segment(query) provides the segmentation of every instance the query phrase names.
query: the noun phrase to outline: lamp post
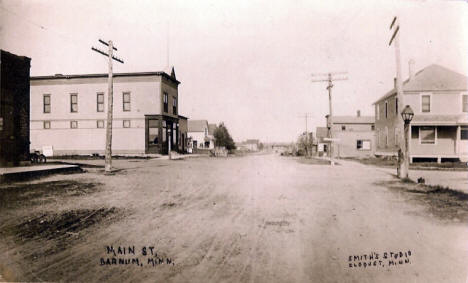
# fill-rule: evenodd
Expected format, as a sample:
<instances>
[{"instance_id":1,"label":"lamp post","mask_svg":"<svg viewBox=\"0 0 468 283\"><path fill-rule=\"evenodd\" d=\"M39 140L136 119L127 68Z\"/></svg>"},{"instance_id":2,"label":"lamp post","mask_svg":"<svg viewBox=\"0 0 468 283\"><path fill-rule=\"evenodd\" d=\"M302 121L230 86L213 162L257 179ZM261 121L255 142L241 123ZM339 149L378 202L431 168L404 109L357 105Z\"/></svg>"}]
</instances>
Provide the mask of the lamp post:
<instances>
[{"instance_id":1,"label":"lamp post","mask_svg":"<svg viewBox=\"0 0 468 283\"><path fill-rule=\"evenodd\" d=\"M404 129L405 147L405 151L403 154L403 162L400 170L400 178L408 178L409 162L409 125L412 119L413 119L414 113L410 106L408 105L407 104L401 113L402 118L404 122Z\"/></svg>"}]
</instances>

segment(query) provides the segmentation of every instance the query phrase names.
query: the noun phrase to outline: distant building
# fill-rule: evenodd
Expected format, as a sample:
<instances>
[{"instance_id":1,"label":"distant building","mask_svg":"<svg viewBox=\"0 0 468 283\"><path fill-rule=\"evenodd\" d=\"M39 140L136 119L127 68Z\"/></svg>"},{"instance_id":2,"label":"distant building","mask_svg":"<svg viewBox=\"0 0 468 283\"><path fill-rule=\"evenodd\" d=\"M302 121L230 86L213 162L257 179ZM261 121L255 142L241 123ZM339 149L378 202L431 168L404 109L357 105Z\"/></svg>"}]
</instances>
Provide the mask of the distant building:
<instances>
[{"instance_id":1,"label":"distant building","mask_svg":"<svg viewBox=\"0 0 468 283\"><path fill-rule=\"evenodd\" d=\"M317 147L316 151L319 156L328 156L329 154L330 141L325 140L328 136L328 128L326 127L317 127L316 130L316 139L315 144L316 142Z\"/></svg>"},{"instance_id":2,"label":"distant building","mask_svg":"<svg viewBox=\"0 0 468 283\"><path fill-rule=\"evenodd\" d=\"M335 144L334 148L335 152L332 154L336 157L356 157L360 158L373 156L375 149L375 124L373 116L361 116L358 110L356 116L332 116L333 124L330 130L331 130L333 139L337 139L333 143ZM330 125L329 117L327 114L327 125Z\"/></svg>"},{"instance_id":3,"label":"distant building","mask_svg":"<svg viewBox=\"0 0 468 283\"><path fill-rule=\"evenodd\" d=\"M437 65L431 65L414 74L413 69L414 62L410 61L409 67L409 78L403 82L403 104L411 106L415 114L410 126L410 135L409 152L411 162L418 160L431 160L440 162L446 160L468 160L468 77ZM398 109L397 102L396 89L393 88L374 103L377 146L375 154L380 156L391 155L396 155L399 147L398 139L403 133L398 132L397 119L403 109Z\"/></svg>"},{"instance_id":4,"label":"distant building","mask_svg":"<svg viewBox=\"0 0 468 283\"><path fill-rule=\"evenodd\" d=\"M30 142L29 135L30 89L29 81L30 77L30 65L31 59L27 57L18 56L0 49L0 147L0 166L14 166L29 162Z\"/></svg>"},{"instance_id":5,"label":"distant building","mask_svg":"<svg viewBox=\"0 0 468 283\"><path fill-rule=\"evenodd\" d=\"M101 154L105 152L108 91L107 74L64 75L31 77L31 118L30 122L31 132L31 148L40 149L45 146L52 146L55 155L86 154ZM181 148L181 141L180 120L187 120L179 115L179 105L178 82L173 67L171 73L157 72L114 73L113 104L113 125L112 148L113 154L167 154L171 142L171 150L175 151Z\"/></svg>"},{"instance_id":6,"label":"distant building","mask_svg":"<svg viewBox=\"0 0 468 283\"><path fill-rule=\"evenodd\" d=\"M214 136L210 134L208 120L188 120L188 135L191 140L192 144L191 149L214 149L215 145L214 140Z\"/></svg>"},{"instance_id":7,"label":"distant building","mask_svg":"<svg viewBox=\"0 0 468 283\"><path fill-rule=\"evenodd\" d=\"M260 143L258 139L247 139L246 141L239 143L235 146L240 150L255 151L257 151L259 150L259 145Z\"/></svg>"}]
</instances>

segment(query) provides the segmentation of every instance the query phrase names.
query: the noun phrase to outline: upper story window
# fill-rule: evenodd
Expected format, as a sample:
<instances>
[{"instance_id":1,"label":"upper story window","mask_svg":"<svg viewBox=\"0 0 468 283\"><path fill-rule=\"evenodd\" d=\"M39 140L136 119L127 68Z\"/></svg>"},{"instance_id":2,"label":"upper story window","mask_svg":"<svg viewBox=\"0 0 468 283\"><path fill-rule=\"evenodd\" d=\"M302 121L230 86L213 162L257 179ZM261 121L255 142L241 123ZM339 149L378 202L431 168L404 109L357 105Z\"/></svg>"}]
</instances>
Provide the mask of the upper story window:
<instances>
[{"instance_id":1,"label":"upper story window","mask_svg":"<svg viewBox=\"0 0 468 283\"><path fill-rule=\"evenodd\" d=\"M378 121L380 118L380 105L378 104L376 104L376 117Z\"/></svg>"},{"instance_id":2,"label":"upper story window","mask_svg":"<svg viewBox=\"0 0 468 283\"><path fill-rule=\"evenodd\" d=\"M97 112L104 112L104 93L97 93Z\"/></svg>"},{"instance_id":3,"label":"upper story window","mask_svg":"<svg viewBox=\"0 0 468 283\"><path fill-rule=\"evenodd\" d=\"M431 106L431 96L429 95L422 95L421 98L421 112L430 112Z\"/></svg>"},{"instance_id":4,"label":"upper story window","mask_svg":"<svg viewBox=\"0 0 468 283\"><path fill-rule=\"evenodd\" d=\"M43 128L46 129L50 129L51 127L51 122L49 121L44 121L43 124Z\"/></svg>"},{"instance_id":5,"label":"upper story window","mask_svg":"<svg viewBox=\"0 0 468 283\"><path fill-rule=\"evenodd\" d=\"M396 97L395 100L395 114L398 115L398 97Z\"/></svg>"},{"instance_id":6,"label":"upper story window","mask_svg":"<svg viewBox=\"0 0 468 283\"><path fill-rule=\"evenodd\" d=\"M131 111L131 100L130 93L128 92L124 92L123 95L123 111Z\"/></svg>"},{"instance_id":7,"label":"upper story window","mask_svg":"<svg viewBox=\"0 0 468 283\"><path fill-rule=\"evenodd\" d=\"M43 113L51 113L51 99L50 94L44 94L43 97Z\"/></svg>"},{"instance_id":8,"label":"upper story window","mask_svg":"<svg viewBox=\"0 0 468 283\"><path fill-rule=\"evenodd\" d=\"M371 125L371 131L374 131L375 129L375 125Z\"/></svg>"},{"instance_id":9,"label":"upper story window","mask_svg":"<svg viewBox=\"0 0 468 283\"><path fill-rule=\"evenodd\" d=\"M207 128L203 129L205 130L205 136L209 135L208 134L208 129Z\"/></svg>"},{"instance_id":10,"label":"upper story window","mask_svg":"<svg viewBox=\"0 0 468 283\"><path fill-rule=\"evenodd\" d=\"M177 98L175 97L173 97L173 114L176 115L177 113Z\"/></svg>"},{"instance_id":11,"label":"upper story window","mask_svg":"<svg viewBox=\"0 0 468 283\"><path fill-rule=\"evenodd\" d=\"M164 112L168 112L168 95L165 91L163 94L163 98Z\"/></svg>"},{"instance_id":12,"label":"upper story window","mask_svg":"<svg viewBox=\"0 0 468 283\"><path fill-rule=\"evenodd\" d=\"M78 112L78 95L76 94L70 94L70 112L74 113Z\"/></svg>"},{"instance_id":13,"label":"upper story window","mask_svg":"<svg viewBox=\"0 0 468 283\"><path fill-rule=\"evenodd\" d=\"M462 97L462 111L464 112L468 112L468 94L463 94Z\"/></svg>"},{"instance_id":14,"label":"upper story window","mask_svg":"<svg viewBox=\"0 0 468 283\"><path fill-rule=\"evenodd\" d=\"M342 131L345 131L346 130L346 126L344 125L342 125L341 128Z\"/></svg>"},{"instance_id":15,"label":"upper story window","mask_svg":"<svg viewBox=\"0 0 468 283\"><path fill-rule=\"evenodd\" d=\"M468 140L468 127L466 126L461 126L460 137L461 140Z\"/></svg>"},{"instance_id":16,"label":"upper story window","mask_svg":"<svg viewBox=\"0 0 468 283\"><path fill-rule=\"evenodd\" d=\"M70 121L70 128L74 129L78 128L78 121Z\"/></svg>"},{"instance_id":17,"label":"upper story window","mask_svg":"<svg viewBox=\"0 0 468 283\"><path fill-rule=\"evenodd\" d=\"M385 101L385 118L388 118L388 103L389 102Z\"/></svg>"}]
</instances>

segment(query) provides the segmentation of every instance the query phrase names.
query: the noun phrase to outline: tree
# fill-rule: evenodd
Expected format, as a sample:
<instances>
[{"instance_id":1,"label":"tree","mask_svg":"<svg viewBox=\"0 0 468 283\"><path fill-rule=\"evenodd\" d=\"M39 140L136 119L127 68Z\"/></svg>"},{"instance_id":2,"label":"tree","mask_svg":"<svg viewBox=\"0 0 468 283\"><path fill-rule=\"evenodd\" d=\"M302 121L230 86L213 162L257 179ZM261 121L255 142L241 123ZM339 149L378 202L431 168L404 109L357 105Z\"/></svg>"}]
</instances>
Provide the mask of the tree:
<instances>
[{"instance_id":1,"label":"tree","mask_svg":"<svg viewBox=\"0 0 468 283\"><path fill-rule=\"evenodd\" d=\"M217 146L224 146L227 150L231 150L236 149L235 143L234 142L228 130L224 124L225 123L221 122L214 132L215 144Z\"/></svg>"},{"instance_id":2,"label":"tree","mask_svg":"<svg viewBox=\"0 0 468 283\"><path fill-rule=\"evenodd\" d=\"M299 154L299 155L303 155L307 156L311 155L312 151L313 143L313 137L311 133L308 133L308 137L305 132L298 137L297 146L297 147Z\"/></svg>"}]
</instances>

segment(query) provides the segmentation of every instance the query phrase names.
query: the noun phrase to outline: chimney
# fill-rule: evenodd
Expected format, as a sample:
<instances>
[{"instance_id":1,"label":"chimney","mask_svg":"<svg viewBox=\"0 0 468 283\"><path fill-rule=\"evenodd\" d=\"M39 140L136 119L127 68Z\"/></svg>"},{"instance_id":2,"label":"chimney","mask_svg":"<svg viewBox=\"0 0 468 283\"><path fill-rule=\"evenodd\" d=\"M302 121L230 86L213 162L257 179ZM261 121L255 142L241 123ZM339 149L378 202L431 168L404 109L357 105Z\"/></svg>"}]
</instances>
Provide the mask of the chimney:
<instances>
[{"instance_id":1,"label":"chimney","mask_svg":"<svg viewBox=\"0 0 468 283\"><path fill-rule=\"evenodd\" d=\"M394 87L396 90L397 86L397 79L398 78L394 77Z\"/></svg>"},{"instance_id":2,"label":"chimney","mask_svg":"<svg viewBox=\"0 0 468 283\"><path fill-rule=\"evenodd\" d=\"M410 59L408 63L409 71L409 81L413 80L414 78L414 72L415 60L411 59Z\"/></svg>"},{"instance_id":3,"label":"chimney","mask_svg":"<svg viewBox=\"0 0 468 283\"><path fill-rule=\"evenodd\" d=\"M357 110L357 117L360 117L361 115L360 110Z\"/></svg>"}]
</instances>

